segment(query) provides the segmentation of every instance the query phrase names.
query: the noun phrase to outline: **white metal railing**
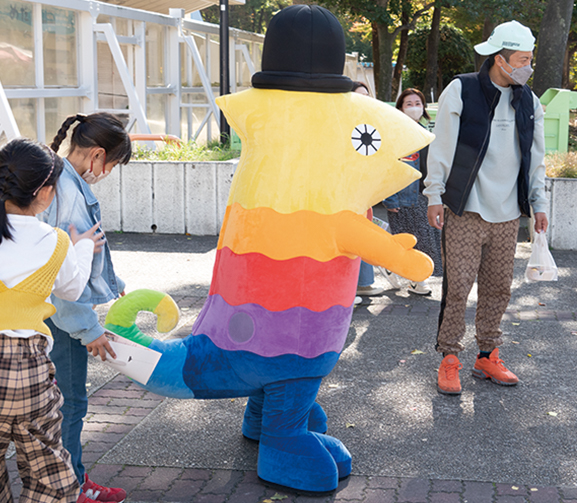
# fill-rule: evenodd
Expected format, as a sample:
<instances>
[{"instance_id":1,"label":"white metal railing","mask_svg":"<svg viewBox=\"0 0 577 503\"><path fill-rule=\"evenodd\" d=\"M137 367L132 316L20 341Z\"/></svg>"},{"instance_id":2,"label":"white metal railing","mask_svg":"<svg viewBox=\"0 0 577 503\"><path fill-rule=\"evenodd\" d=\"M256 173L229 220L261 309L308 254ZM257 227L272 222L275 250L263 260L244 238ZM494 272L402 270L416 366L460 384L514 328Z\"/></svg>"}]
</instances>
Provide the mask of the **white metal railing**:
<instances>
[{"instance_id":1,"label":"white metal railing","mask_svg":"<svg viewBox=\"0 0 577 503\"><path fill-rule=\"evenodd\" d=\"M126 116L128 131L143 133L163 133L196 139L202 134L204 140L209 140L218 130L220 115L214 99L218 91L219 62L218 55L219 33L217 25L185 18L183 9L173 9L166 15L89 0L44 0L40 3L23 0L12 3L24 12L23 17L30 17L29 27L33 32L32 62L29 66L35 77L32 85L9 82L0 87L0 128L8 139L23 133L45 142L54 135L58 126L69 113L101 111L105 110ZM59 53L60 60L75 57L75 85L54 85L45 82L46 61L44 57L48 10L67 13L60 18L73 20L68 27L57 26L53 29L73 31L75 54ZM260 68L260 57L264 36L231 28L229 43L231 47L230 75L232 92L248 87L252 73ZM47 107L47 101L69 100L66 106ZM0 30L0 46L9 35L4 30ZM0 64L0 75L5 76L8 69Z\"/></svg>"},{"instance_id":2,"label":"white metal railing","mask_svg":"<svg viewBox=\"0 0 577 503\"><path fill-rule=\"evenodd\" d=\"M130 104L129 110L134 119L138 124L140 133L151 133L150 129L146 120L146 113L137 94L136 89L121 49L120 43L113 30L112 25L108 23L102 24L97 23L93 27L94 32L100 32L104 34L120 76Z\"/></svg>"}]
</instances>

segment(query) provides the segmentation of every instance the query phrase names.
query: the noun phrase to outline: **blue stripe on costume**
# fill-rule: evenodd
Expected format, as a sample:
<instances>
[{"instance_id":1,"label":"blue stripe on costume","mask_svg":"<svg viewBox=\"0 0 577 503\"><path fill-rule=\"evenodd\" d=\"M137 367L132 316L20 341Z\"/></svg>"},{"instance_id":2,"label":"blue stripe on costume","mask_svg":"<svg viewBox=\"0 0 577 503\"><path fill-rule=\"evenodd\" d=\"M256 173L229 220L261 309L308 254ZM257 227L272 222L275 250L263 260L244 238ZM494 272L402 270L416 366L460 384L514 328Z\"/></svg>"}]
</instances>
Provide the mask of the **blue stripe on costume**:
<instances>
[{"instance_id":1,"label":"blue stripe on costume","mask_svg":"<svg viewBox=\"0 0 577 503\"><path fill-rule=\"evenodd\" d=\"M307 378L321 378L330 373L340 354L333 352L326 353L315 358L304 358L297 355L283 355L275 357L263 357L247 351L230 351L219 349L205 334L180 339L167 341L153 340L149 348L163 353L155 370L144 388L159 395L177 398L223 398L253 395L262 392L262 388L269 383L292 379Z\"/></svg>"}]
</instances>

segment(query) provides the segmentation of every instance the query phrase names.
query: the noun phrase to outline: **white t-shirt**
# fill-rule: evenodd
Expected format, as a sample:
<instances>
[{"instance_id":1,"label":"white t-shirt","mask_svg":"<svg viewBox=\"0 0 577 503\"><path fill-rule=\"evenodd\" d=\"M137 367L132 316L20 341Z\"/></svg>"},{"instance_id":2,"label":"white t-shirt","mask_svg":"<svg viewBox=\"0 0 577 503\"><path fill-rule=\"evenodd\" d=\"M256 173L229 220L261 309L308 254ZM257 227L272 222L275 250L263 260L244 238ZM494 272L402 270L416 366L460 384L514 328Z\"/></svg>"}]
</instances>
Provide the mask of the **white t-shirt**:
<instances>
[{"instance_id":1,"label":"white t-shirt","mask_svg":"<svg viewBox=\"0 0 577 503\"><path fill-rule=\"evenodd\" d=\"M12 240L4 238L0 244L0 280L9 288L14 287L48 262L56 248L57 236L56 230L32 216L9 214L8 221L11 226ZM89 239L82 239L73 246L71 242L65 259L54 283L53 293L60 298L71 301L76 301L83 292L89 278L94 250L94 242ZM13 337L28 338L38 333L33 330L2 330L0 333ZM48 352L52 349L53 341L52 337L47 337L49 343ZM45 300L49 303L50 296Z\"/></svg>"},{"instance_id":2,"label":"white t-shirt","mask_svg":"<svg viewBox=\"0 0 577 503\"><path fill-rule=\"evenodd\" d=\"M495 85L501 92L501 96L496 108L491 126L491 132L487 151L477 175L465 207L465 211L479 213L486 222L499 222L503 219L512 220L520 216L517 191L517 184L521 160L521 153L515 123L515 111L511 105L512 91L511 87L503 87Z\"/></svg>"}]
</instances>

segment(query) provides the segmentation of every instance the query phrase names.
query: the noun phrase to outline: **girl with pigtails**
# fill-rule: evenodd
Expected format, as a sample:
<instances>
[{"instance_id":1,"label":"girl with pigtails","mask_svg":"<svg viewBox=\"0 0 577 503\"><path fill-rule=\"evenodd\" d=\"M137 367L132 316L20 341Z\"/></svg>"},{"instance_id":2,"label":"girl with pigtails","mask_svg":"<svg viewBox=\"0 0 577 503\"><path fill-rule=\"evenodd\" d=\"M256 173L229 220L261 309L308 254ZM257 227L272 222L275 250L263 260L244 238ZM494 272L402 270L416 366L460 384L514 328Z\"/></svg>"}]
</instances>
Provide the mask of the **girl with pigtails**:
<instances>
[{"instance_id":1,"label":"girl with pigtails","mask_svg":"<svg viewBox=\"0 0 577 503\"><path fill-rule=\"evenodd\" d=\"M51 357L56 367L56 379L64 397L62 435L64 447L70 452L74 470L83 491L81 496L86 503L94 501L119 503L125 499L127 493L122 489L103 487L89 480L82 462L81 432L88 402L86 388L88 352L103 359L116 357L110 345L93 306L105 303L123 294L124 284L114 273L109 246L105 243L102 253L94 258L89 280L79 299L75 302L53 299L58 312L47 321L54 336L55 342ZM104 179L118 163L127 163L131 156L131 141L120 120L108 113L96 113L88 115L79 114L66 118L50 147L57 153L72 126L69 151L63 161L63 172L57 184L58 196L41 217L49 224L65 229L72 224L81 231L89 228L100 222L100 206L90 187Z\"/></svg>"},{"instance_id":2,"label":"girl with pigtails","mask_svg":"<svg viewBox=\"0 0 577 503\"><path fill-rule=\"evenodd\" d=\"M46 146L28 139L19 138L11 141L0 149L0 471L0 502L13 502L5 459L9 443L13 441L17 452L18 468L22 484L20 501L73 503L78 499L79 486L72 468L69 454L63 447L61 437L61 414L62 396L54 380L54 366L48 356L53 344L52 334L44 321L56 311L50 300L50 295L72 302L79 298L89 278L93 254L101 251L104 244L103 233L94 234L99 225L89 225L81 235L70 225L70 240L67 234L40 221L35 217L50 205L55 195L55 187L63 169L63 161Z\"/></svg>"}]
</instances>

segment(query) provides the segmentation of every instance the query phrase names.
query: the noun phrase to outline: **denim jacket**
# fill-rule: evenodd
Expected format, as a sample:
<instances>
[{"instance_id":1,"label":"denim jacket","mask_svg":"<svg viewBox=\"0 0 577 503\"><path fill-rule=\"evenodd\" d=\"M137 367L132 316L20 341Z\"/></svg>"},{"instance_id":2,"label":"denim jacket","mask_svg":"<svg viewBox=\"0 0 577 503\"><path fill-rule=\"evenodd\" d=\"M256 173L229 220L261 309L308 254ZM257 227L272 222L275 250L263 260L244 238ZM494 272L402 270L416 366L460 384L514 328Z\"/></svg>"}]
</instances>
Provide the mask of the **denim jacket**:
<instances>
[{"instance_id":1,"label":"denim jacket","mask_svg":"<svg viewBox=\"0 0 577 503\"><path fill-rule=\"evenodd\" d=\"M387 209L393 209L398 208L411 207L417 204L420 190L420 180L416 180L408 186L384 200L383 203ZM418 152L409 157L402 159L403 161L418 171L420 170L420 153Z\"/></svg>"},{"instance_id":2,"label":"denim jacket","mask_svg":"<svg viewBox=\"0 0 577 503\"><path fill-rule=\"evenodd\" d=\"M116 277L113 269L109 247L107 242L101 252L94 255L90 277L88 283L79 299L75 302L66 301L51 295L51 301L58 311L51 319L57 327L68 333L74 338L80 340L83 345L87 345L95 340L105 332L104 328L100 326L97 313L93 309L93 305L105 303L117 297L124 289L125 285L123 281ZM52 226L58 227L68 232L69 225L73 224L80 233L87 231L101 219L99 203L88 185L81 177L67 160L63 158L64 164L64 169L57 183L57 194L49 208L38 217Z\"/></svg>"}]
</instances>

